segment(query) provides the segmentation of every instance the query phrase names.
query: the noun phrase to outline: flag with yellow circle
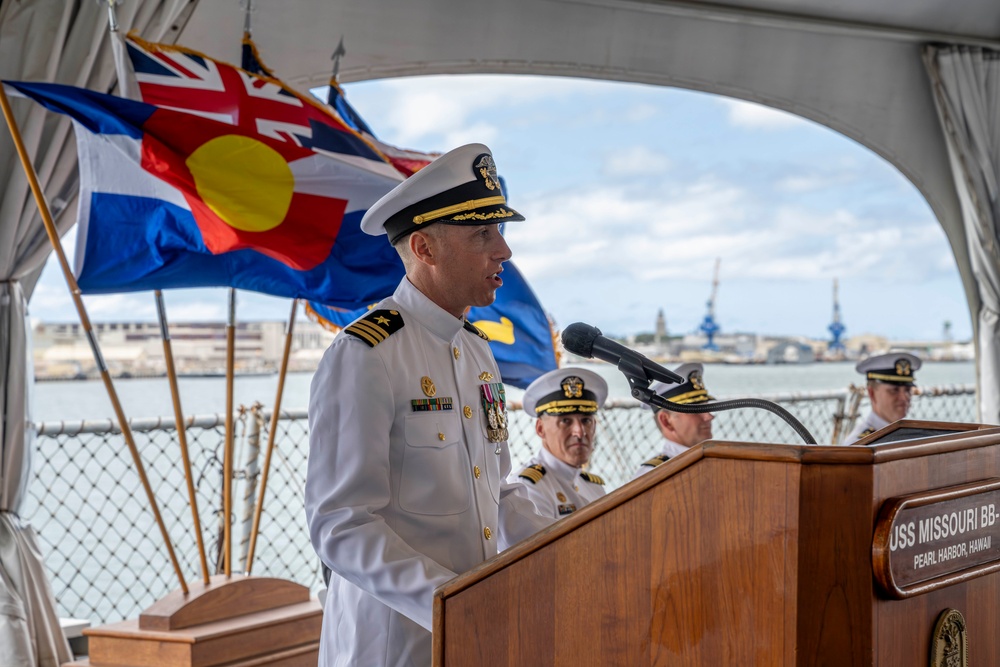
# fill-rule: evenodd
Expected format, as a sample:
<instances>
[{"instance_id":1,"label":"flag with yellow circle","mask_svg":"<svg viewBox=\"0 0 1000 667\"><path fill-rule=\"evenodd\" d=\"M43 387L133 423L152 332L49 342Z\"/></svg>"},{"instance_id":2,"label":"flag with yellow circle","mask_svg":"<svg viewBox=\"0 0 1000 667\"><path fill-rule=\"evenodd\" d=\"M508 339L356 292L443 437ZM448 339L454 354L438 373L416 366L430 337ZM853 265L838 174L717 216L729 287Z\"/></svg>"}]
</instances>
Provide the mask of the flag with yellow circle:
<instances>
[{"instance_id":1,"label":"flag with yellow circle","mask_svg":"<svg viewBox=\"0 0 1000 667\"><path fill-rule=\"evenodd\" d=\"M359 308L393 290L398 279L394 270L398 260L390 245L371 246L368 253L338 251L360 235L359 221L365 210L403 177L379 170L199 116L73 87L54 84L5 82L8 86L57 112L71 116L75 124L80 165L80 199L76 271L81 290L94 293L205 286L229 286L282 296L320 300L344 308ZM346 283L356 288L345 292Z\"/></svg>"}]
</instances>

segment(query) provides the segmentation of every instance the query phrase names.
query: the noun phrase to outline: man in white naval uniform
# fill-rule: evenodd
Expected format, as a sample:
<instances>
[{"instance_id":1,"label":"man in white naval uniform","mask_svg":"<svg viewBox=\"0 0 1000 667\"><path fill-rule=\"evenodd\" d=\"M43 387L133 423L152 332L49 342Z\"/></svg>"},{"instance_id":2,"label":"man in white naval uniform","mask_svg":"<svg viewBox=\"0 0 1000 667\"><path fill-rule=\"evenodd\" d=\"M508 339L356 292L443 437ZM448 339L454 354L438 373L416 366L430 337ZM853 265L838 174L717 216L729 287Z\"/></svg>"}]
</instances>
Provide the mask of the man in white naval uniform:
<instances>
[{"instance_id":1,"label":"man in white naval uniform","mask_svg":"<svg viewBox=\"0 0 1000 667\"><path fill-rule=\"evenodd\" d=\"M594 372L580 368L563 368L550 371L533 381L526 389L522 402L525 413L537 416L535 430L543 445L519 473L512 472L508 479L512 483L520 482L524 484L532 501L540 514L560 518L605 495L604 480L597 475L582 469L589 461L595 446L597 412L607 398L608 389L606 381Z\"/></svg>"},{"instance_id":2,"label":"man in white naval uniform","mask_svg":"<svg viewBox=\"0 0 1000 667\"><path fill-rule=\"evenodd\" d=\"M661 408L653 408L655 423L664 439L661 453L642 463L633 475L634 479L662 464L669 459L685 451L689 448L712 438L712 421L715 417L710 413L680 413ZM686 380L680 384L655 382L650 386L652 390L670 402L683 405L707 403L716 400L707 393L703 377L704 369L701 363L686 363L679 366L674 371Z\"/></svg>"},{"instance_id":3,"label":"man in white naval uniform","mask_svg":"<svg viewBox=\"0 0 1000 667\"><path fill-rule=\"evenodd\" d=\"M305 507L312 545L332 573L324 610L319 666L390 666L431 665L432 592L439 586L496 554L499 537L513 544L552 523L537 514L520 485L509 485L505 479L510 470L505 392L485 335L463 318L468 308L493 303L503 264L512 255L496 223L524 218L506 206L489 148L473 143L445 154L395 188L366 212L361 225L366 234L386 234L400 253L407 273L394 294L343 330L324 355L312 382L309 411L310 447L305 493Z\"/></svg>"},{"instance_id":4,"label":"man in white naval uniform","mask_svg":"<svg viewBox=\"0 0 1000 667\"><path fill-rule=\"evenodd\" d=\"M912 394L916 386L914 372L922 366L921 360L913 354L903 352L895 353L891 352L866 358L856 365L857 372L864 374L867 380L867 393L870 401L871 409L867 415L855 425L844 441L843 445L850 445L891 423L905 418L911 405Z\"/></svg>"}]
</instances>

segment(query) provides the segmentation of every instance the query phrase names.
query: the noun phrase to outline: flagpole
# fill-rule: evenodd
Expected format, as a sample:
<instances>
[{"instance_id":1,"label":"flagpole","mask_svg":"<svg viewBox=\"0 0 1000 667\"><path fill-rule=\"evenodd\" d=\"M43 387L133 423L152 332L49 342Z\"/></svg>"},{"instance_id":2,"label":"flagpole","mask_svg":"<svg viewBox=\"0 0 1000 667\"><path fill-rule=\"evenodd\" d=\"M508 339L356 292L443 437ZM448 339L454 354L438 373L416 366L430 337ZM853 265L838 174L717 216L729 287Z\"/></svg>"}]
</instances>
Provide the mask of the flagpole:
<instances>
[{"instance_id":1,"label":"flagpole","mask_svg":"<svg viewBox=\"0 0 1000 667\"><path fill-rule=\"evenodd\" d=\"M151 486L149 482L137 447L100 349L83 302L80 290L69 266L47 203L26 150L2 83L0 83L0 105L40 213L48 237L58 260L83 328L85 332L124 438L128 446L152 511L163 538L170 559L184 594L190 592L175 554L170 537L161 515Z\"/></svg>"},{"instance_id":2,"label":"flagpole","mask_svg":"<svg viewBox=\"0 0 1000 667\"><path fill-rule=\"evenodd\" d=\"M166 314L165 304L161 290L156 290L155 295L164 353L166 369L169 381L177 431L190 504L192 512L193 524L203 577L203 581L206 586L210 584L210 579L196 494L193 478L185 427L171 342Z\"/></svg>"},{"instance_id":3,"label":"flagpole","mask_svg":"<svg viewBox=\"0 0 1000 667\"><path fill-rule=\"evenodd\" d=\"M231 563L232 539L232 530L231 521L232 511L233 445L233 412L234 408L233 391L234 369L236 292L235 288L229 288L228 309L228 316L226 330L227 343L226 362L226 399L225 432L223 498L224 540L223 544L224 564L224 574L229 578L232 573Z\"/></svg>"},{"instance_id":4,"label":"flagpole","mask_svg":"<svg viewBox=\"0 0 1000 667\"><path fill-rule=\"evenodd\" d=\"M253 523L250 536L245 568L245 573L248 577L251 573L255 549L267 484L272 454L275 446L276 435L282 400L284 386L293 339L293 332L296 315L298 300L293 298L287 329L275 400L269 427L268 442Z\"/></svg>"}]
</instances>

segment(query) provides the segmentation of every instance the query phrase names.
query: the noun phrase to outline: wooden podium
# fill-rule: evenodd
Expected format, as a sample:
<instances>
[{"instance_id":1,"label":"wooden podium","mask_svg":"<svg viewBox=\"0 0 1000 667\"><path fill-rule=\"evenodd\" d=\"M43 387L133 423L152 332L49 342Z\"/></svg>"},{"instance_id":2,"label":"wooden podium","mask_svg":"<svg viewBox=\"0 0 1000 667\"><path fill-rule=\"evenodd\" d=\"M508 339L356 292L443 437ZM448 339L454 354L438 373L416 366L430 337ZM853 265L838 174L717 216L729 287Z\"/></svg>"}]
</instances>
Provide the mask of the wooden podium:
<instances>
[{"instance_id":1,"label":"wooden podium","mask_svg":"<svg viewBox=\"0 0 1000 667\"><path fill-rule=\"evenodd\" d=\"M307 588L290 581L273 578L216 575L207 586L201 582L190 583L188 595L176 590L148 607L138 618L83 630L89 641L89 658L80 662L66 663L63 667L245 667L315 667L318 657L322 610L318 602L311 598Z\"/></svg>"},{"instance_id":2,"label":"wooden podium","mask_svg":"<svg viewBox=\"0 0 1000 667\"><path fill-rule=\"evenodd\" d=\"M746 444L714 441L697 446L438 589L434 603L434 663L436 667L522 665L670 665L851 665L966 665L1000 665L1000 427L903 420L850 447Z\"/></svg>"}]
</instances>

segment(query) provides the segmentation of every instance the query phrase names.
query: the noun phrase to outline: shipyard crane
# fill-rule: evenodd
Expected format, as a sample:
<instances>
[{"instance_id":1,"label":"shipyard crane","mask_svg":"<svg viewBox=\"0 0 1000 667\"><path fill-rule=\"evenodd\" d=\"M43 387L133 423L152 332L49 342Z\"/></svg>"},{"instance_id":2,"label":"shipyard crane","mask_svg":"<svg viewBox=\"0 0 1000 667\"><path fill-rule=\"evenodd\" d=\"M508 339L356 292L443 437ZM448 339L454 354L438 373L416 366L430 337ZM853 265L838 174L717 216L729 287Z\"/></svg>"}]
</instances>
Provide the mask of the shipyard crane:
<instances>
[{"instance_id":1,"label":"shipyard crane","mask_svg":"<svg viewBox=\"0 0 1000 667\"><path fill-rule=\"evenodd\" d=\"M833 282L833 319L828 328L831 334L831 339L827 350L832 353L841 353L845 352L845 347L841 339L846 327L842 324L838 294L838 280L835 278Z\"/></svg>"},{"instance_id":2,"label":"shipyard crane","mask_svg":"<svg viewBox=\"0 0 1000 667\"><path fill-rule=\"evenodd\" d=\"M706 342L701 349L718 351L718 347L714 342L714 337L721 327L715 322L714 308L719 282L719 273L721 258L716 259L711 295L707 303L707 312L698 329L706 336Z\"/></svg>"}]
</instances>

